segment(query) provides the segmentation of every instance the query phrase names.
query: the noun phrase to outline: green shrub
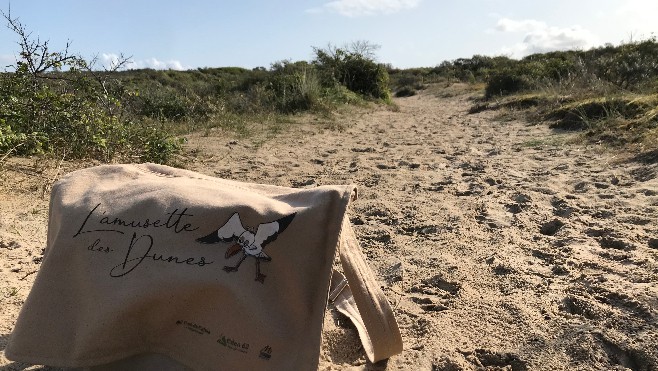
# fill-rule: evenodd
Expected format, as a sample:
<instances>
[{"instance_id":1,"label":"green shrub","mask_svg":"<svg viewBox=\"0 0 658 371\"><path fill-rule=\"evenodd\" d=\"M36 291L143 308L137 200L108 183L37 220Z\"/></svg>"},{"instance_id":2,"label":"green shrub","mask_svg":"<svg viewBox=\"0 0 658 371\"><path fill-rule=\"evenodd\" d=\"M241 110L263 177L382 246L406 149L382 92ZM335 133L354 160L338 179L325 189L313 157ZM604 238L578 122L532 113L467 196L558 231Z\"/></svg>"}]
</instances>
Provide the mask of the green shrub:
<instances>
[{"instance_id":1,"label":"green shrub","mask_svg":"<svg viewBox=\"0 0 658 371\"><path fill-rule=\"evenodd\" d=\"M532 84L527 77L518 74L511 71L504 71L491 76L485 88L485 94L486 98L490 98L494 96L499 96L508 95L530 89Z\"/></svg>"},{"instance_id":2,"label":"green shrub","mask_svg":"<svg viewBox=\"0 0 658 371\"><path fill-rule=\"evenodd\" d=\"M116 158L136 156L146 161L166 162L180 147L174 139L166 132L158 131L144 125L122 120L117 116L111 115L92 97L87 95L59 92L52 87L45 85L35 87L29 77L17 72L10 75L5 75L0 83L0 124L0 152L7 152L11 150L16 154L27 155L52 152L70 158L95 158L106 162Z\"/></svg>"},{"instance_id":3,"label":"green shrub","mask_svg":"<svg viewBox=\"0 0 658 371\"><path fill-rule=\"evenodd\" d=\"M41 144L45 138L37 133L29 133L29 134L13 131L11 127L2 119L0 119L0 155L11 154L17 154L24 152L38 153L42 152Z\"/></svg>"},{"instance_id":4,"label":"green shrub","mask_svg":"<svg viewBox=\"0 0 658 371\"><path fill-rule=\"evenodd\" d=\"M0 79L0 152L21 155L44 153L54 153L67 158L91 158L107 161L117 158L132 158L136 156L144 161L166 162L181 146L168 133L126 120L120 99L124 91L122 85L107 81L104 76L95 73L87 61L64 52L52 52L48 50L48 44L30 40L29 35L19 21L3 14L11 27L20 37L21 59L17 63L15 72L1 74ZM63 68L68 68L67 72L57 72Z\"/></svg>"},{"instance_id":5,"label":"green shrub","mask_svg":"<svg viewBox=\"0 0 658 371\"><path fill-rule=\"evenodd\" d=\"M330 102L337 104L364 105L366 102L362 96L350 90L346 87L342 85L338 85L338 86L330 88L324 88L322 93L322 97L326 98Z\"/></svg>"},{"instance_id":6,"label":"green shrub","mask_svg":"<svg viewBox=\"0 0 658 371\"><path fill-rule=\"evenodd\" d=\"M363 95L388 102L391 98L391 94L389 86L389 77L387 69L383 64L379 64L374 61L371 56L360 52L357 50L350 50L330 47L326 49L314 48L316 57L313 63L317 68L319 72L321 81L324 86L334 86L340 84L352 91Z\"/></svg>"},{"instance_id":7,"label":"green shrub","mask_svg":"<svg viewBox=\"0 0 658 371\"><path fill-rule=\"evenodd\" d=\"M470 58L461 58L450 61L443 61L437 66L429 70L428 74L445 79L451 80L455 79L463 82L474 83L485 81L489 79L492 75L515 65L516 61L504 56L500 56L492 57L479 55L475 55Z\"/></svg>"},{"instance_id":8,"label":"green shrub","mask_svg":"<svg viewBox=\"0 0 658 371\"><path fill-rule=\"evenodd\" d=\"M271 70L272 73L269 79L269 88L272 93L271 98L276 109L283 113L290 113L310 110L319 105L321 89L320 82L315 72L314 67L306 62L294 62L284 61L273 64Z\"/></svg>"},{"instance_id":9,"label":"green shrub","mask_svg":"<svg viewBox=\"0 0 658 371\"><path fill-rule=\"evenodd\" d=\"M617 48L616 52L608 54L600 58L599 67L601 76L614 83L623 89L629 89L633 87L641 87L658 77L658 44L655 37L641 42L624 44Z\"/></svg>"},{"instance_id":10,"label":"green shrub","mask_svg":"<svg viewBox=\"0 0 658 371\"><path fill-rule=\"evenodd\" d=\"M130 104L134 114L160 120L180 121L187 118L202 118L208 115L212 110L208 104L195 95L189 95L183 94L175 89L170 87L156 87L147 88L132 96Z\"/></svg>"},{"instance_id":11,"label":"green shrub","mask_svg":"<svg viewBox=\"0 0 658 371\"><path fill-rule=\"evenodd\" d=\"M358 56L351 56L345 59L342 68L342 82L348 89L361 94L386 101L390 100L389 79L388 73L384 66L378 64L371 60Z\"/></svg>"},{"instance_id":12,"label":"green shrub","mask_svg":"<svg viewBox=\"0 0 658 371\"><path fill-rule=\"evenodd\" d=\"M416 90L409 86L405 86L401 88L397 90L396 89L395 96L398 97L408 97L413 96L417 93Z\"/></svg>"}]
</instances>

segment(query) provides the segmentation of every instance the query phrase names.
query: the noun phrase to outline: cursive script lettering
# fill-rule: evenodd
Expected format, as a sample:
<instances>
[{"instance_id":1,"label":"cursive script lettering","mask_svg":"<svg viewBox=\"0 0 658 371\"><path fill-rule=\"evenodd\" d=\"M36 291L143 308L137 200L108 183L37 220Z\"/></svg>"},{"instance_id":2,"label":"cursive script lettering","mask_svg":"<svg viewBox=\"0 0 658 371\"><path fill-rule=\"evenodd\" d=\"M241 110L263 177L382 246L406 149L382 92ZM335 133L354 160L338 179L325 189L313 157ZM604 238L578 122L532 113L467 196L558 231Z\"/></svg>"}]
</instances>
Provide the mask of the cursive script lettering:
<instances>
[{"instance_id":1,"label":"cursive script lettering","mask_svg":"<svg viewBox=\"0 0 658 371\"><path fill-rule=\"evenodd\" d=\"M115 232L120 234L124 234L124 232L119 230L111 229L92 229L82 232L93 213L99 208L101 204L99 203L91 210L87 216L74 236L73 235L74 238L80 235L85 233L98 232Z\"/></svg>"},{"instance_id":2,"label":"cursive script lettering","mask_svg":"<svg viewBox=\"0 0 658 371\"><path fill-rule=\"evenodd\" d=\"M88 246L87 248L89 251L93 251L102 252L108 253L112 251L109 247L100 245L101 241L101 239L96 239L93 244Z\"/></svg>"},{"instance_id":3,"label":"cursive script lettering","mask_svg":"<svg viewBox=\"0 0 658 371\"><path fill-rule=\"evenodd\" d=\"M214 263L210 261L206 261L206 257L183 257L158 253L154 252L155 248L154 236L159 236L160 234L151 233L152 229L169 230L176 234L195 231L200 228L187 221L194 215L188 212L188 208L176 208L172 211L166 212L159 218L128 218L110 215L101 208L100 202L91 209L82 222L73 238L86 234L97 236L97 233L105 232L116 233L123 235L132 230L132 235L122 262L111 268L110 277L122 277L129 274L146 261L176 264L200 267ZM118 245L126 244L128 236L124 237L115 236L110 242L97 238L90 244L85 247L89 251L109 253L114 252ZM137 229L144 231L141 235L133 230Z\"/></svg>"},{"instance_id":4,"label":"cursive script lettering","mask_svg":"<svg viewBox=\"0 0 658 371\"><path fill-rule=\"evenodd\" d=\"M197 258L193 257L183 259L177 256L172 255L166 258L161 254L149 254L153 246L153 238L149 235L143 235L138 238L136 233L133 233L133 236L124 259L123 263L117 265L111 269L110 274L113 277L122 277L132 272L146 260L149 258L153 261L158 261L170 263L193 265L200 267L215 263L211 261L207 262L204 257ZM143 238L144 243L140 243Z\"/></svg>"},{"instance_id":5,"label":"cursive script lettering","mask_svg":"<svg viewBox=\"0 0 658 371\"><path fill-rule=\"evenodd\" d=\"M200 227L193 227L191 223L186 223L182 218L194 216L191 214L187 214L188 208L184 208L181 212L178 208L164 214L169 216L164 224L159 218L153 221L148 218L141 220L129 220L117 217L103 216L96 222L104 227L95 229L91 225L89 229L85 229L90 220L96 211L101 205L99 202L88 214L73 238L85 233L96 232L114 232L124 234L124 232L116 228L108 228L104 226L136 228L143 228L143 229L164 227L168 229L173 229L175 233L196 231ZM107 212L102 212L103 215Z\"/></svg>"}]
</instances>

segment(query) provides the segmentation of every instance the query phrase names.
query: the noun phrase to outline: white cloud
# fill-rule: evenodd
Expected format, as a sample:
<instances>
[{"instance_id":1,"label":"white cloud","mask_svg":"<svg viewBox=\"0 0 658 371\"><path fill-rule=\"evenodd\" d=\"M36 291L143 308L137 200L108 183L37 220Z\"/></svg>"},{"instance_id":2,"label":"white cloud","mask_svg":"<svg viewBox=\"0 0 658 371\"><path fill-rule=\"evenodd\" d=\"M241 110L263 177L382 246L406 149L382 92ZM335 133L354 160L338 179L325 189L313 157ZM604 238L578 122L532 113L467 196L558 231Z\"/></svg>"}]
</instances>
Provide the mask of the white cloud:
<instances>
[{"instance_id":1,"label":"white cloud","mask_svg":"<svg viewBox=\"0 0 658 371\"><path fill-rule=\"evenodd\" d=\"M496 30L503 32L528 32L533 31L539 29L544 29L548 26L543 22L538 21L530 19L524 20L519 21L506 18L503 18L498 21L496 26Z\"/></svg>"},{"instance_id":2,"label":"white cloud","mask_svg":"<svg viewBox=\"0 0 658 371\"><path fill-rule=\"evenodd\" d=\"M590 48L598 44L598 38L591 32L577 25L564 28L549 26L544 22L538 21L533 19L517 20L502 18L497 23L496 30L502 32L523 34L523 40L515 45L503 48L502 53L510 55L514 57L523 57L531 54L562 50L583 49Z\"/></svg>"},{"instance_id":3,"label":"white cloud","mask_svg":"<svg viewBox=\"0 0 658 371\"><path fill-rule=\"evenodd\" d=\"M155 58L147 58L149 59L137 60L132 60L125 66L130 69L137 69L150 68L160 70L170 69L173 70L182 70L189 69L177 60L172 60L162 61ZM118 55L111 53L102 53L100 60L105 68L109 68L118 62L120 57Z\"/></svg>"},{"instance_id":4,"label":"white cloud","mask_svg":"<svg viewBox=\"0 0 658 371\"><path fill-rule=\"evenodd\" d=\"M319 13L325 11L334 12L346 16L351 17L368 16L380 14L392 14L407 9L411 9L417 7L422 0L334 0L326 3L321 7L307 10L307 12L314 13Z\"/></svg>"},{"instance_id":5,"label":"white cloud","mask_svg":"<svg viewBox=\"0 0 658 371\"><path fill-rule=\"evenodd\" d=\"M102 64L106 69L110 69L119 62L119 57L117 54L111 53L103 53L101 56L100 60Z\"/></svg>"},{"instance_id":6,"label":"white cloud","mask_svg":"<svg viewBox=\"0 0 658 371\"><path fill-rule=\"evenodd\" d=\"M155 58L149 58L147 59L134 61L127 66L130 68L142 68L163 69L182 70L186 69L179 60L173 60L161 61Z\"/></svg>"}]
</instances>

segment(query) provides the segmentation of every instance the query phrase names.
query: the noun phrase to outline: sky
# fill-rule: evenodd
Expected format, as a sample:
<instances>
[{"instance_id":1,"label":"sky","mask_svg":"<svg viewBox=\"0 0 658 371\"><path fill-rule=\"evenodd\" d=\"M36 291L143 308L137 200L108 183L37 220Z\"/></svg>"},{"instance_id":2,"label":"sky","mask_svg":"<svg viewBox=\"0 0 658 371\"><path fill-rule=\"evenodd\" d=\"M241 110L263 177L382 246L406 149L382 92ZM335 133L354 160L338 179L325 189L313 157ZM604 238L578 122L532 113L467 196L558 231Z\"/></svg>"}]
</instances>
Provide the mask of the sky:
<instances>
[{"instance_id":1,"label":"sky","mask_svg":"<svg viewBox=\"0 0 658 371\"><path fill-rule=\"evenodd\" d=\"M169 0L16 0L2 4L0 0L0 10L20 20L33 37L48 40L52 51L60 50L70 41L70 50L88 59L95 57L107 65L121 53L131 57L130 68L181 69L234 66L247 68L270 67L271 63L284 60L313 60L313 47L340 46L355 41L366 41L380 46L376 56L378 61L400 68L436 66L443 61L476 55L522 57L533 53L569 49L587 49L609 43L616 45L633 40L641 40L658 34L658 0L536 0L470 0L450 1L428 0L242 0L238 1L200 0L173 1ZM3 67L15 63L19 51L17 35L6 28L0 28L0 62Z\"/></svg>"}]
</instances>

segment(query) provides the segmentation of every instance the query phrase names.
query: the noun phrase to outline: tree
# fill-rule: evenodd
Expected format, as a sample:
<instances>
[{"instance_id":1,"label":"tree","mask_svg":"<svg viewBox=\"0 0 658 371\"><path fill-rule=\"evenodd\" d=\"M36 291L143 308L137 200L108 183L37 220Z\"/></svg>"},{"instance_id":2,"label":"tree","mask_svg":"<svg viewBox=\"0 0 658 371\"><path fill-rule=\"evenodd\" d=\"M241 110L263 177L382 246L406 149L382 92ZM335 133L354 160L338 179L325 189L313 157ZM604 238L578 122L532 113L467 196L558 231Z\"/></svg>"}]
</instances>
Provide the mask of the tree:
<instances>
[{"instance_id":1,"label":"tree","mask_svg":"<svg viewBox=\"0 0 658 371\"><path fill-rule=\"evenodd\" d=\"M317 67L324 85L340 84L352 91L367 96L388 101L391 95L388 85L389 78L386 66L375 62L374 53L380 46L364 41L358 41L341 48L329 44L326 48L313 48L316 57L313 64Z\"/></svg>"}]
</instances>

